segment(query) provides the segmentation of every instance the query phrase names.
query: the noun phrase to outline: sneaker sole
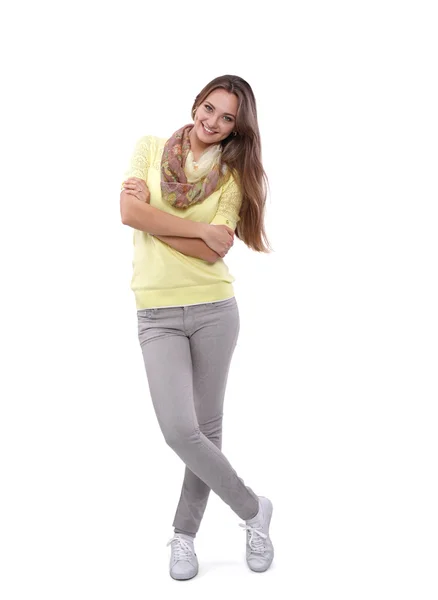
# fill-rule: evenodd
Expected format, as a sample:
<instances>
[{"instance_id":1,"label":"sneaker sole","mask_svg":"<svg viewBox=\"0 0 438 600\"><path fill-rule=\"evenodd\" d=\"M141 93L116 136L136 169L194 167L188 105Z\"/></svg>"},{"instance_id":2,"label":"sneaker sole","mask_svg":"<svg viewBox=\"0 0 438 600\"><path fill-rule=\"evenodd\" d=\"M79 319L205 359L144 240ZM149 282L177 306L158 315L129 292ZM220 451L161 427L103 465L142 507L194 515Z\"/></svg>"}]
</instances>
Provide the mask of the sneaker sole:
<instances>
[{"instance_id":1,"label":"sneaker sole","mask_svg":"<svg viewBox=\"0 0 438 600\"><path fill-rule=\"evenodd\" d=\"M175 576L170 573L171 578L178 581L184 581L189 580L195 577L198 573L198 571L195 571L197 572L193 575L189 577Z\"/></svg>"},{"instance_id":2,"label":"sneaker sole","mask_svg":"<svg viewBox=\"0 0 438 600\"><path fill-rule=\"evenodd\" d=\"M171 569L169 572L170 576L175 580L188 580L194 578L198 573L199 569L199 565L197 563L196 568L196 570L194 574L188 577L181 575L173 575Z\"/></svg>"}]
</instances>

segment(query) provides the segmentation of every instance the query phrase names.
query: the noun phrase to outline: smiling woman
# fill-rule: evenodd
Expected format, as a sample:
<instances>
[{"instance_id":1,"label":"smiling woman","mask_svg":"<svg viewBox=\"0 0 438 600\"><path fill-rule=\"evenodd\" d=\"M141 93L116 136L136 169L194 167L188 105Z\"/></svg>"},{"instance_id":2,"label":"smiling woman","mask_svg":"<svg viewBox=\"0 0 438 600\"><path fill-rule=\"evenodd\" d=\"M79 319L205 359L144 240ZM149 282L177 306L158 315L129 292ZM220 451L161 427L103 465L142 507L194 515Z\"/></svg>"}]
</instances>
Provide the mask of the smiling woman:
<instances>
[{"instance_id":1,"label":"smiling woman","mask_svg":"<svg viewBox=\"0 0 438 600\"><path fill-rule=\"evenodd\" d=\"M227 75L214 79L196 97L192 110L193 124L184 125L166 140L148 135L138 139L122 188L120 199L122 222L134 229L134 270L131 286L135 294L138 320L138 333L153 405L165 440L186 465L180 498L174 519L174 537L168 542L171 546L170 575L176 579L189 579L198 573L198 561L193 545L212 489L246 523L242 525L247 533L246 557L249 568L255 571L266 571L273 560L274 550L269 535L272 506L270 499L255 494L241 479L221 451L223 405L228 374L240 327L239 313L233 287L234 279L223 259L233 245L235 233L248 247L261 252L269 252L263 221L266 196L265 175L261 161L260 139L254 94L248 83L240 77Z\"/></svg>"},{"instance_id":2,"label":"smiling woman","mask_svg":"<svg viewBox=\"0 0 438 600\"><path fill-rule=\"evenodd\" d=\"M194 126L191 132L190 137L191 148L196 160L209 145L220 141L228 137L233 130L235 124L238 105L238 100L236 95L230 93L223 89L219 88L210 93L207 100L200 104L195 111ZM233 133L237 136L237 131Z\"/></svg>"}]
</instances>

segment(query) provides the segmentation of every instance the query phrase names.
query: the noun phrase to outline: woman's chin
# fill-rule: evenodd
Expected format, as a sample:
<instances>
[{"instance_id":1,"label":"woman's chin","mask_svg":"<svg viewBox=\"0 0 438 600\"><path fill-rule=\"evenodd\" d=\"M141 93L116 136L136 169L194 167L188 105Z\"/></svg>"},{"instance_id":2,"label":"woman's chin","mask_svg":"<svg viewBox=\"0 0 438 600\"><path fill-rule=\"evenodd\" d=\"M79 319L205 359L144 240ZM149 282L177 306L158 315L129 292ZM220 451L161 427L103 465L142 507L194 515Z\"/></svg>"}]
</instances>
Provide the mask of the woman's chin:
<instances>
[{"instance_id":1,"label":"woman's chin","mask_svg":"<svg viewBox=\"0 0 438 600\"><path fill-rule=\"evenodd\" d=\"M216 133L212 134L207 133L204 128L200 123L196 131L198 139L203 143L208 144L217 143L221 138L220 134Z\"/></svg>"}]
</instances>

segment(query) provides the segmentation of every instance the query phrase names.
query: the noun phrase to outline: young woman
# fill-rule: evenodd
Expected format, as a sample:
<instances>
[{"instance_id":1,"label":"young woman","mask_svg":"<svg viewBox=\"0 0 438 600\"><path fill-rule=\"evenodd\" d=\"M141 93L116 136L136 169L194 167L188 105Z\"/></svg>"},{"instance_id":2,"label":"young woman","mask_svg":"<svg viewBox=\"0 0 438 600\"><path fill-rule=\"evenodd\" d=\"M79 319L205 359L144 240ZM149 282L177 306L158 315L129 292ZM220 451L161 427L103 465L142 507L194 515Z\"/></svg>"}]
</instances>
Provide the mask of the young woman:
<instances>
[{"instance_id":1,"label":"young woman","mask_svg":"<svg viewBox=\"0 0 438 600\"><path fill-rule=\"evenodd\" d=\"M192 108L193 124L185 125L166 140L150 136L141 137L136 144L120 195L121 221L134 229L134 253L132 287L135 295L138 320L138 331L152 402L165 440L186 465L181 493L173 524L175 536L167 543L171 546L170 575L176 579L189 579L198 573L198 561L193 546L211 489L245 522L247 565L254 571L265 571L271 566L274 550L268 533L273 505L268 498L256 495L241 479L221 451L223 402L230 363L239 333L239 314L232 284L234 280L223 259L232 246L235 234L251 249L263 252L270 251L263 224L266 195L266 178L261 161L260 137L254 96L250 85L240 77L225 75L215 79L205 86L196 98Z\"/></svg>"}]
</instances>

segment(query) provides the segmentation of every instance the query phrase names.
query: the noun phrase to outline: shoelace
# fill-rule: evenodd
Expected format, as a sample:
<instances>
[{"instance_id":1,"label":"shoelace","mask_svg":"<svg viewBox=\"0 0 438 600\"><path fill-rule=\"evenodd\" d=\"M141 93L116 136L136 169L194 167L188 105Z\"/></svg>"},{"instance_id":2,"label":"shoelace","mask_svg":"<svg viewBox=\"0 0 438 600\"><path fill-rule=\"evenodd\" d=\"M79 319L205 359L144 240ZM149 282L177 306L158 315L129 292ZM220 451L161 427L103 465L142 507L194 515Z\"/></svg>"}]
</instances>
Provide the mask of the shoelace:
<instances>
[{"instance_id":1,"label":"shoelace","mask_svg":"<svg viewBox=\"0 0 438 600\"><path fill-rule=\"evenodd\" d=\"M190 560L194 554L192 549L189 543L185 539L175 536L167 542L167 546L173 543L172 550L175 561L180 560Z\"/></svg>"},{"instance_id":2,"label":"shoelace","mask_svg":"<svg viewBox=\"0 0 438 600\"><path fill-rule=\"evenodd\" d=\"M249 538L248 543L252 551L252 552L262 554L265 552L265 546L264 539L267 539L268 536L262 532L259 528L240 523L239 526L240 526L249 533Z\"/></svg>"}]
</instances>

